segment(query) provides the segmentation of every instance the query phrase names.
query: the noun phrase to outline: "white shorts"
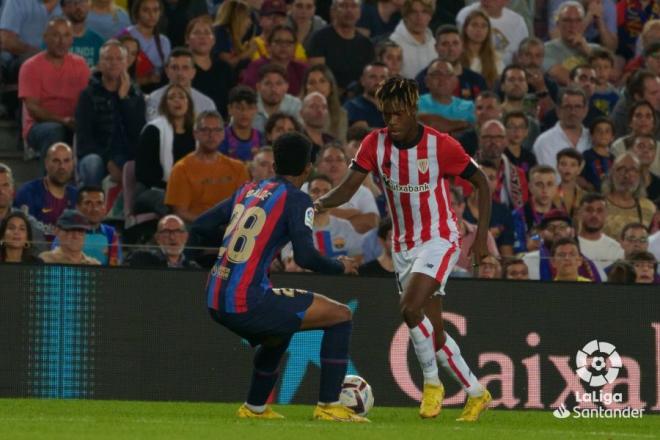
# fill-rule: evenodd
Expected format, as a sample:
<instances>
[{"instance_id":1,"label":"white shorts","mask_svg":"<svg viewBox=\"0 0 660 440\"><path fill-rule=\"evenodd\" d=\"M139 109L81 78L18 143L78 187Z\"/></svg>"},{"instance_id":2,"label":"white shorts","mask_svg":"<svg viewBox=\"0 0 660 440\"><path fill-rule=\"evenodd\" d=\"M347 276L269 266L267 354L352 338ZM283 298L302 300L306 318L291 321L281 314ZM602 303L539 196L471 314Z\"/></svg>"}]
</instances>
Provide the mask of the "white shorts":
<instances>
[{"instance_id":1,"label":"white shorts","mask_svg":"<svg viewBox=\"0 0 660 440\"><path fill-rule=\"evenodd\" d=\"M460 245L458 242L454 243L441 238L437 238L409 250L403 250L397 253L393 253L393 262L398 285L399 293L402 294L413 273L421 273L437 280L440 284L438 289L433 295L445 295L444 288L448 277L458 260L460 252Z\"/></svg>"}]
</instances>

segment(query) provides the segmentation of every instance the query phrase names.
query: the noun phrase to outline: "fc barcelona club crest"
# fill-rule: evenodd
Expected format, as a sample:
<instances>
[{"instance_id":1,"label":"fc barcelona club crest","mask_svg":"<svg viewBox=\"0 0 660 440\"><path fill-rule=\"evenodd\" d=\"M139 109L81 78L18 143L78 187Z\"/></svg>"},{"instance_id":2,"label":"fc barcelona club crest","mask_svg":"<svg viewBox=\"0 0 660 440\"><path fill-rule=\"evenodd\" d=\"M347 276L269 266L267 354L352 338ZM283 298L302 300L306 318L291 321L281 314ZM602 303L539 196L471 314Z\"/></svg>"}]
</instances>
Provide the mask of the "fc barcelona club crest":
<instances>
[{"instance_id":1,"label":"fc barcelona club crest","mask_svg":"<svg viewBox=\"0 0 660 440\"><path fill-rule=\"evenodd\" d=\"M425 174L428 170L429 165L428 163L428 159L418 159L417 162L418 170L423 174Z\"/></svg>"}]
</instances>

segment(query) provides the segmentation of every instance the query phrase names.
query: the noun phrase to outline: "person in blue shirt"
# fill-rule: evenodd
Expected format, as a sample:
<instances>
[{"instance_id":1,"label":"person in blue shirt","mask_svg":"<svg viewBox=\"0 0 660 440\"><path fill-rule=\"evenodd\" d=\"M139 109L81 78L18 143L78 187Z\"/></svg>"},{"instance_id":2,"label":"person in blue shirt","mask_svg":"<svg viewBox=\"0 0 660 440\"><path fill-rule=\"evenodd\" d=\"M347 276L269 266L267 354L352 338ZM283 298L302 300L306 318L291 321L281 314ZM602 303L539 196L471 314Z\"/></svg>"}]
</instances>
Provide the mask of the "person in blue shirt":
<instances>
[{"instance_id":1,"label":"person in blue shirt","mask_svg":"<svg viewBox=\"0 0 660 440\"><path fill-rule=\"evenodd\" d=\"M61 6L64 16L71 22L74 36L73 44L70 51L84 58L90 68L93 68L98 63L100 50L105 41L98 33L88 27L86 23L91 4L89 0L79 1L81 0L61 0Z\"/></svg>"},{"instance_id":2,"label":"person in blue shirt","mask_svg":"<svg viewBox=\"0 0 660 440\"><path fill-rule=\"evenodd\" d=\"M295 332L323 328L324 334L321 346L321 381L319 402L314 411L314 418L318 420L364 422L368 420L355 414L353 410L339 404L339 395L347 367L349 342L352 329L352 316L349 308L324 296L299 289L273 288L268 275L270 265L274 257L288 241L292 242L296 263L304 268L329 274L356 273L356 262L348 257L339 257L335 260L321 256L314 247L312 236L314 211L310 197L299 189L312 172L311 152L313 144L301 133L288 133L278 137L273 146L276 176L257 183L253 182L244 185L231 197L200 216L192 225L192 234L212 241L220 227L226 226L218 256L207 283L208 306L212 319L248 341L253 346L259 346L255 355L252 379L246 402L238 410L239 418L276 419L283 417L265 404L278 378L278 366Z\"/></svg>"}]
</instances>

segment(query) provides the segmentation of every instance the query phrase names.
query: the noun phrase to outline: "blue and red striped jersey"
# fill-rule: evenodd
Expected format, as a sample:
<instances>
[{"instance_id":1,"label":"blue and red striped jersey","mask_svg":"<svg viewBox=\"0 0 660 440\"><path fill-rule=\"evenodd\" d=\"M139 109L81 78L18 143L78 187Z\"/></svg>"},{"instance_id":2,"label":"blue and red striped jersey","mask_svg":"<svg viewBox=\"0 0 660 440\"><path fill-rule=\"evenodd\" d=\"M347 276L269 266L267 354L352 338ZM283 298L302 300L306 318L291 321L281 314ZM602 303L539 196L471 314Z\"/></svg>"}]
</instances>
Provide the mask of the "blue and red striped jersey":
<instances>
[{"instance_id":1,"label":"blue and red striped jersey","mask_svg":"<svg viewBox=\"0 0 660 440\"><path fill-rule=\"evenodd\" d=\"M327 273L343 273L343 264L320 255L313 245L312 230L314 218L312 203L310 197L280 176L257 183L249 183L240 188L231 198L224 201L202 215L193 225L193 229L208 231L218 231L221 225L227 225L217 259L207 282L208 308L233 314L246 312L258 304L271 285L268 273L272 260L286 243L292 241L296 263L305 268Z\"/></svg>"}]
</instances>

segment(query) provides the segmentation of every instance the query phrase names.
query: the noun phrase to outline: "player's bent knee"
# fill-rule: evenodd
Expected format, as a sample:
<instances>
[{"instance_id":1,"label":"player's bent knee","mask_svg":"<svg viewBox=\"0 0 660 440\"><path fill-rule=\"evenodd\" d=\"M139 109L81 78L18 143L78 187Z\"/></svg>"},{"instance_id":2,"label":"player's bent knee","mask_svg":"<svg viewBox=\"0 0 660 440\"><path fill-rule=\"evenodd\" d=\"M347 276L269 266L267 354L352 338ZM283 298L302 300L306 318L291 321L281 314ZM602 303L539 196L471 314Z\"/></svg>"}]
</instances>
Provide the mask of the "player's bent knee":
<instances>
[{"instance_id":1,"label":"player's bent knee","mask_svg":"<svg viewBox=\"0 0 660 440\"><path fill-rule=\"evenodd\" d=\"M347 306L343 304L339 304L336 308L335 313L337 321L337 323L339 323L352 320L352 313L351 309Z\"/></svg>"}]
</instances>

